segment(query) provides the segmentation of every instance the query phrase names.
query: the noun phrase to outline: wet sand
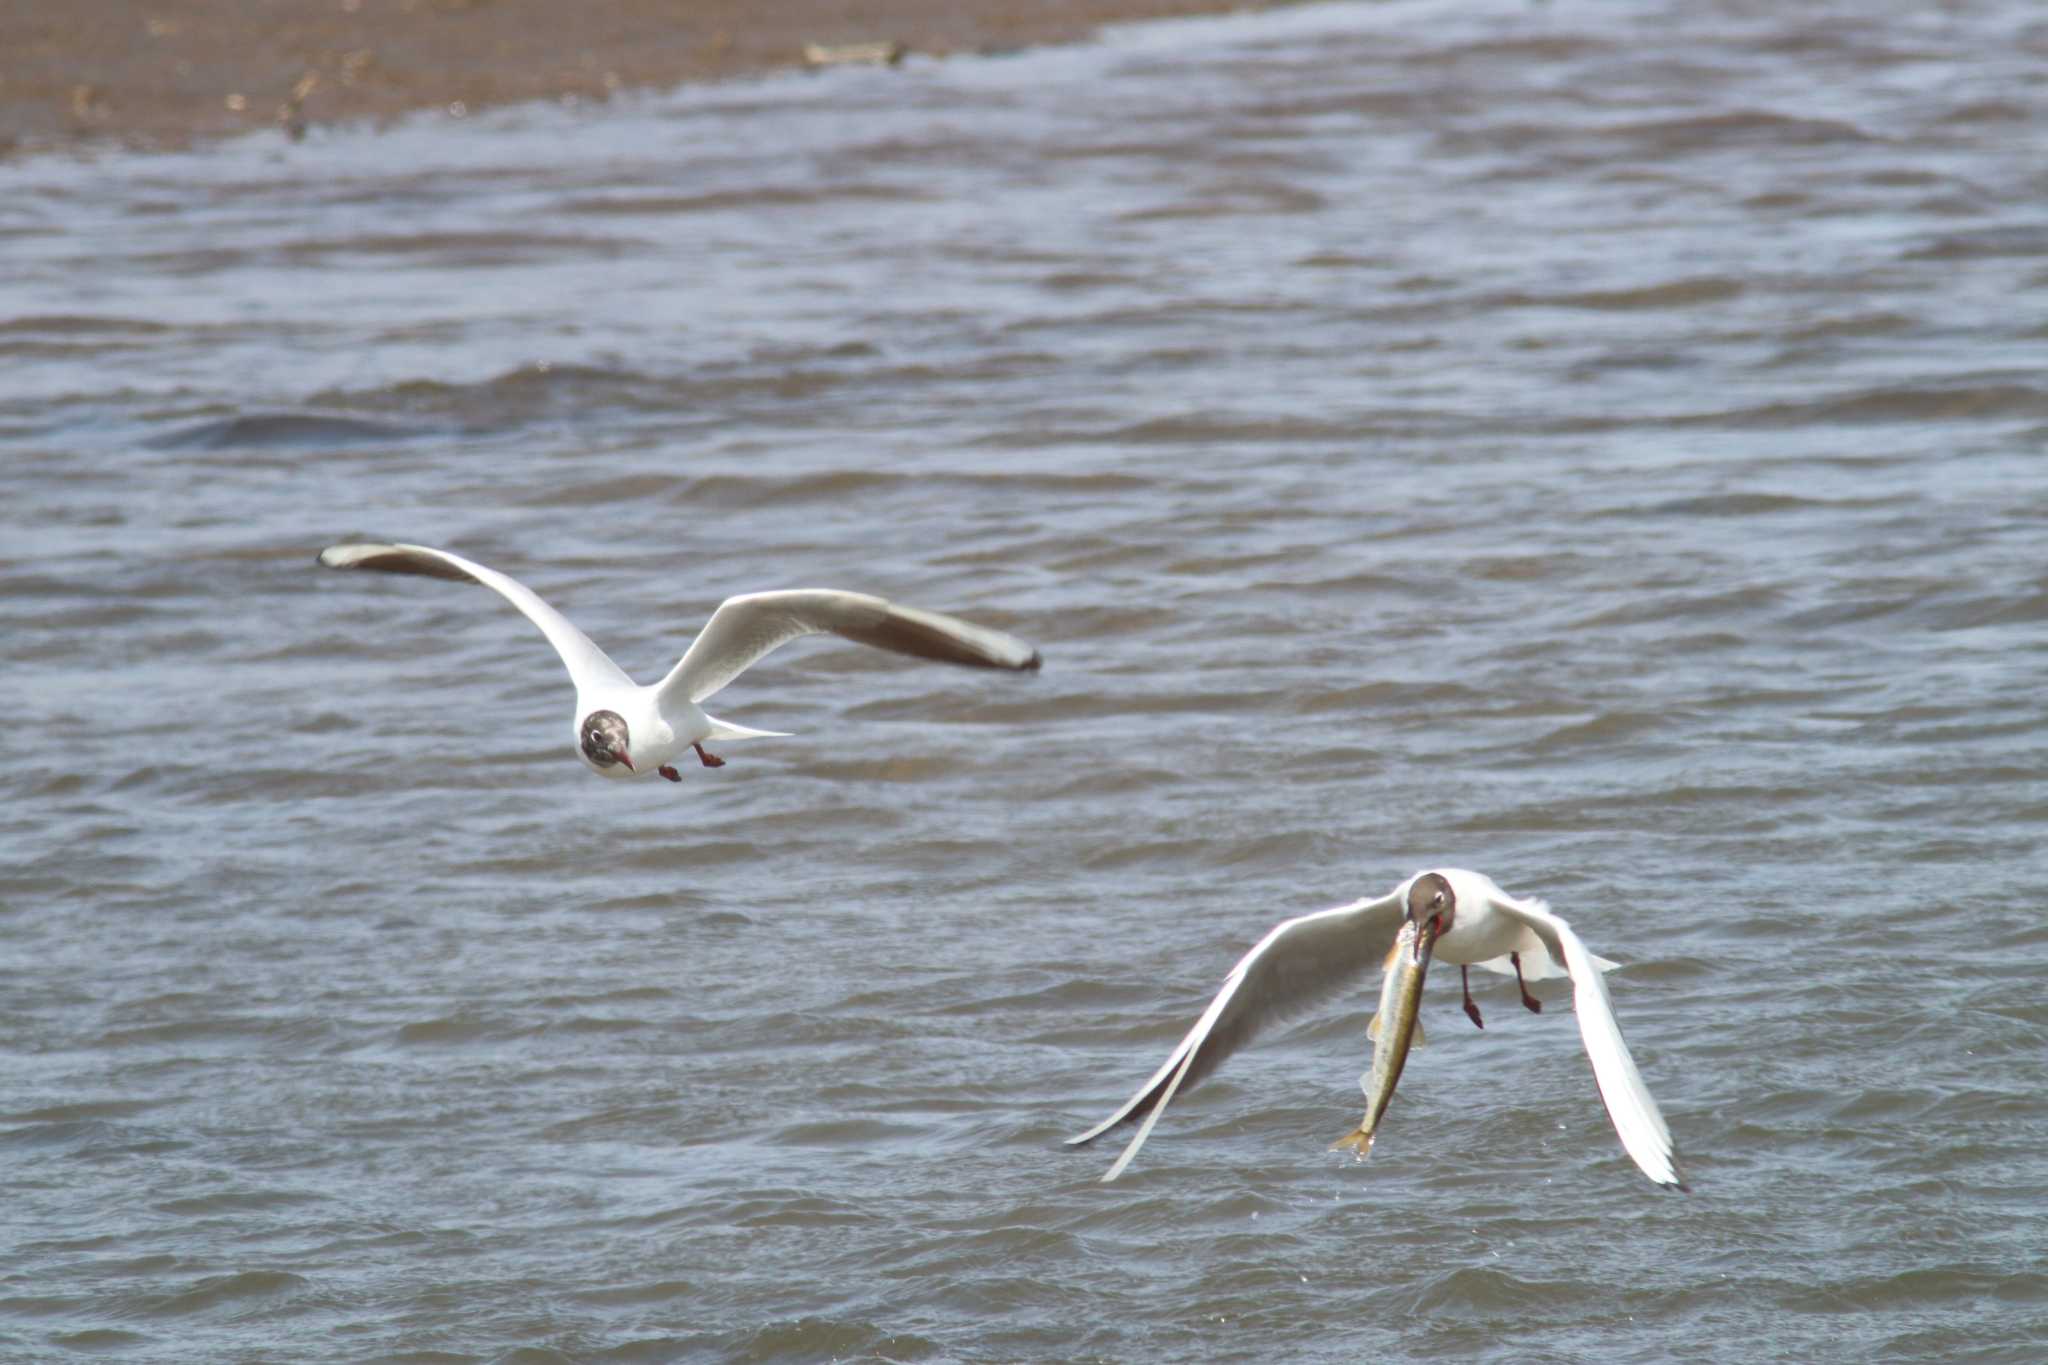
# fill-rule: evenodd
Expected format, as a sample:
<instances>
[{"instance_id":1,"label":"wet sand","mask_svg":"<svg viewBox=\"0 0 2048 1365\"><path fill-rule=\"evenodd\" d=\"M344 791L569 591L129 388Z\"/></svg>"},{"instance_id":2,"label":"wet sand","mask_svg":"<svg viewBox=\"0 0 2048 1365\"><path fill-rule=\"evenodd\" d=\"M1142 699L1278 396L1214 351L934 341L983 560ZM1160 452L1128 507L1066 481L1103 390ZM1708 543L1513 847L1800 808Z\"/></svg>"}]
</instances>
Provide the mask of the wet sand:
<instances>
[{"instance_id":1,"label":"wet sand","mask_svg":"<svg viewBox=\"0 0 2048 1365\"><path fill-rule=\"evenodd\" d=\"M647 0L615 0L589 5L542 0L198 0L160 8L118 0L72 0L64 5L0 7L0 156L99 139L139 147L168 147L266 126L383 119L434 106L459 114L499 103L540 99L601 99L619 90L718 78L804 64L806 47L890 42L923 54L983 53L1081 38L1103 23L1246 8L1223 0L1076 0L1022 7L995 0L695 0L686 6Z\"/></svg>"}]
</instances>

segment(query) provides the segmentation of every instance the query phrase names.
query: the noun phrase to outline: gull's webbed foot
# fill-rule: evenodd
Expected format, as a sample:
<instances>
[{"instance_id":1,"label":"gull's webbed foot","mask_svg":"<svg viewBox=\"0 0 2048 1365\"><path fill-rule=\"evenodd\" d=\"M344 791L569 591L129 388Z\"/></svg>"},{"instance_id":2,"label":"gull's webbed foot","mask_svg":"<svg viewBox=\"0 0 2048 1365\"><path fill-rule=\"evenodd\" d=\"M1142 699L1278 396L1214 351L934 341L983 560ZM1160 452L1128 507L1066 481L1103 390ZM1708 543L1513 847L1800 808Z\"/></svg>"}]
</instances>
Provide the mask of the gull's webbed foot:
<instances>
[{"instance_id":1,"label":"gull's webbed foot","mask_svg":"<svg viewBox=\"0 0 2048 1365\"><path fill-rule=\"evenodd\" d=\"M1469 968L1461 965L1461 982L1464 994L1463 1003L1464 1011L1476 1026L1483 1030L1484 1026L1480 1011L1469 990Z\"/></svg>"},{"instance_id":2,"label":"gull's webbed foot","mask_svg":"<svg viewBox=\"0 0 2048 1365\"><path fill-rule=\"evenodd\" d=\"M1519 953L1510 953L1510 960L1514 966L1523 1005L1530 1011L1536 1013L1542 1013L1542 1002L1530 994L1522 977Z\"/></svg>"},{"instance_id":3,"label":"gull's webbed foot","mask_svg":"<svg viewBox=\"0 0 2048 1365\"><path fill-rule=\"evenodd\" d=\"M693 743L692 747L694 748L703 766L709 768L715 768L724 766L726 761L722 758L706 751L700 743Z\"/></svg>"},{"instance_id":4,"label":"gull's webbed foot","mask_svg":"<svg viewBox=\"0 0 2048 1365\"><path fill-rule=\"evenodd\" d=\"M663 764L657 770L659 775L671 781L680 783L682 779L680 774L674 766Z\"/></svg>"}]
</instances>

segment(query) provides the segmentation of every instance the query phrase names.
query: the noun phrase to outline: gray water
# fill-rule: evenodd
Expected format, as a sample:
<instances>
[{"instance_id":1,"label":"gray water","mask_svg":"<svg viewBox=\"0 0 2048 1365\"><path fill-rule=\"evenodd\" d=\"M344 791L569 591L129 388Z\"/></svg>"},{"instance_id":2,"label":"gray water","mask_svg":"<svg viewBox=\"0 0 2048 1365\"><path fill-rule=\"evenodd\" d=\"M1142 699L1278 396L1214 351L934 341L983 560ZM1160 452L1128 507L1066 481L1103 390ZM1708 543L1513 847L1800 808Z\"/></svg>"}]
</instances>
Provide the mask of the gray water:
<instances>
[{"instance_id":1,"label":"gray water","mask_svg":"<svg viewBox=\"0 0 2048 1365\"><path fill-rule=\"evenodd\" d=\"M2027 0L1907 6L1416 1L1135 27L1083 46L355 130L0 166L0 793L0 1357L178 1361L2041 1359L2048 1347L2047 834L2048 17ZM1372 1161L1325 1150L1356 1119L1372 983L1280 1031L1175 1105L1125 1179L1096 1184L1121 1142L1062 1147L1134 1090L1267 927L1448 862L1549 900L1611 958L1616 1010L1675 1135L1692 1193L1660 1194L1621 1155L1556 986L1539 1017L1485 976L1486 1032L1465 1024L1448 970ZM796 737L735 744L680 785L598 781L573 758L569 690L541 637L494 597L456 584L320 572L314 552L356 534L444 544L522 577L646 680L728 593L810 583L864 588L1017 631L1046 652L1038 678L961 673L825 641L790 646L720 695L720 714Z\"/></svg>"}]
</instances>

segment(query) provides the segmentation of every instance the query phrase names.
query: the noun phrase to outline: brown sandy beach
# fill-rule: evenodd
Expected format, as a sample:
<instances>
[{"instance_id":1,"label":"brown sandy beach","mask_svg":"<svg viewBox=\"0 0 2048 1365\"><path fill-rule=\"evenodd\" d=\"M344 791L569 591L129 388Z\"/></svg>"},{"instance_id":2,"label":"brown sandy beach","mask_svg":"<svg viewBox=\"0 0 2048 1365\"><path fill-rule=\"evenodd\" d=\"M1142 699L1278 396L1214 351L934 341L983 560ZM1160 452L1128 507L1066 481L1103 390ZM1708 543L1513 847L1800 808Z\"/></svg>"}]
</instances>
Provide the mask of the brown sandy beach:
<instances>
[{"instance_id":1,"label":"brown sandy beach","mask_svg":"<svg viewBox=\"0 0 2048 1365\"><path fill-rule=\"evenodd\" d=\"M1243 8L1226 0L825 0L591 0L142 0L5 0L0 5L0 156L96 139L143 147L168 147L279 123L376 120L427 107L473 110L508 101L604 97L621 88L662 86L803 64L805 46L893 42L920 54L983 52L1081 38L1103 23Z\"/></svg>"}]
</instances>

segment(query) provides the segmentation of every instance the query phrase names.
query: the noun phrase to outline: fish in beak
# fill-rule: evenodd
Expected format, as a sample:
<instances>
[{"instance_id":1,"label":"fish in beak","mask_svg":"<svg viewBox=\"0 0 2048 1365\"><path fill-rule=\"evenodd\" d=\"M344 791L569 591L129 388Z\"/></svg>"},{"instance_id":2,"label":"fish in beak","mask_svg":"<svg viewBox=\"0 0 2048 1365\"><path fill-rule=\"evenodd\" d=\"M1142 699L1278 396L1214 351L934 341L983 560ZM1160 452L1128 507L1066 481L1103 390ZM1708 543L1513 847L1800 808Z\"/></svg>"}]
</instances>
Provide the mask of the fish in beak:
<instances>
[{"instance_id":1,"label":"fish in beak","mask_svg":"<svg viewBox=\"0 0 2048 1365\"><path fill-rule=\"evenodd\" d=\"M1358 1127L1332 1144L1332 1149L1354 1149L1361 1159L1367 1156L1405 1065L1411 1046L1420 1040L1419 1013L1424 980L1441 924L1440 914L1405 918L1385 966L1379 1009L1367 1031L1374 1044L1371 1069L1360 1081L1368 1102L1366 1112Z\"/></svg>"}]
</instances>

